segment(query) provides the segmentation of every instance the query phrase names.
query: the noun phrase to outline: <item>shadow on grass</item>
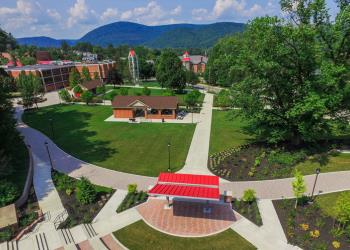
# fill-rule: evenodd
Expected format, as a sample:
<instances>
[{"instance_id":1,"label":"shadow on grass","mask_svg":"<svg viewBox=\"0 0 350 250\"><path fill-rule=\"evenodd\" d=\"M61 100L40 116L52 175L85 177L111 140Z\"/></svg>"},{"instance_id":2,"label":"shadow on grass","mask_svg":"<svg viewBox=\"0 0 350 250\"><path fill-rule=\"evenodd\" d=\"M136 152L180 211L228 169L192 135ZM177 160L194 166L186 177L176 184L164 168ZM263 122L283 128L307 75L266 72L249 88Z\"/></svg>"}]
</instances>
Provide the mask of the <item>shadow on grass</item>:
<instances>
[{"instance_id":1,"label":"shadow on grass","mask_svg":"<svg viewBox=\"0 0 350 250\"><path fill-rule=\"evenodd\" d=\"M25 112L24 118L24 122L30 126L42 132L56 143L60 147L65 151L80 159L83 159L88 162L98 162L103 161L110 157L114 154L119 153L117 149L109 147L110 142L103 141L96 138L97 132L92 130L90 124L92 121L92 114L91 113L79 110L79 111L69 109L62 111L59 106L53 106L48 108Z\"/></svg>"}]
</instances>

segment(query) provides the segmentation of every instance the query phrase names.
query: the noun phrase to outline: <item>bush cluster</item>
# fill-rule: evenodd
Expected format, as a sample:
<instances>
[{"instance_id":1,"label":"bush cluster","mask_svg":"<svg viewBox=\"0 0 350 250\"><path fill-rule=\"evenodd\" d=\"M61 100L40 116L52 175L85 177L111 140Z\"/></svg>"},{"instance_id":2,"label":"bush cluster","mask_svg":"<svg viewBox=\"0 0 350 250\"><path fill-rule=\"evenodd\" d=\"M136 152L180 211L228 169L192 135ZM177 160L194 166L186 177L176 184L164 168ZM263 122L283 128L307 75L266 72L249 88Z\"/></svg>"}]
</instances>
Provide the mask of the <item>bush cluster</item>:
<instances>
[{"instance_id":1,"label":"bush cluster","mask_svg":"<svg viewBox=\"0 0 350 250\"><path fill-rule=\"evenodd\" d=\"M0 207L5 206L11 203L18 197L19 193L16 186L12 183L7 181L1 181L0 186Z\"/></svg>"}]
</instances>

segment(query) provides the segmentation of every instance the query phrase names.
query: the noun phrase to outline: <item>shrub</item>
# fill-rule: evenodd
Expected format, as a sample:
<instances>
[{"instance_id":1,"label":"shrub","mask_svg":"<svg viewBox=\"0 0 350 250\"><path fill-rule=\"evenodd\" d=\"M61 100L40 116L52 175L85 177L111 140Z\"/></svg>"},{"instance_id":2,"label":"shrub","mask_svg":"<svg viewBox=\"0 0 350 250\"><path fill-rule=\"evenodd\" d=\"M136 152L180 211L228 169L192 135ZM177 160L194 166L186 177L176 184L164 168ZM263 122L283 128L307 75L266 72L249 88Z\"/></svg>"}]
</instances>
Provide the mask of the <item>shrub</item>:
<instances>
[{"instance_id":1,"label":"shrub","mask_svg":"<svg viewBox=\"0 0 350 250\"><path fill-rule=\"evenodd\" d=\"M106 91L105 85L101 85L103 86L97 86L96 90L96 94L100 95L105 93Z\"/></svg>"},{"instance_id":2,"label":"shrub","mask_svg":"<svg viewBox=\"0 0 350 250\"><path fill-rule=\"evenodd\" d=\"M120 94L123 96L127 96L128 95L129 89L127 88L121 88L120 90Z\"/></svg>"},{"instance_id":3,"label":"shrub","mask_svg":"<svg viewBox=\"0 0 350 250\"><path fill-rule=\"evenodd\" d=\"M131 193L136 193L137 189L137 184L129 184L128 187L128 191L129 195Z\"/></svg>"},{"instance_id":4,"label":"shrub","mask_svg":"<svg viewBox=\"0 0 350 250\"><path fill-rule=\"evenodd\" d=\"M333 241L332 244L335 249L337 249L341 247L341 246L340 242L336 241Z\"/></svg>"},{"instance_id":5,"label":"shrub","mask_svg":"<svg viewBox=\"0 0 350 250\"><path fill-rule=\"evenodd\" d=\"M320 236L320 231L318 230L312 230L314 231L310 231L310 236L313 238L319 238Z\"/></svg>"},{"instance_id":6,"label":"shrub","mask_svg":"<svg viewBox=\"0 0 350 250\"><path fill-rule=\"evenodd\" d=\"M175 94L173 90L168 89L164 91L163 94L165 96L174 96Z\"/></svg>"},{"instance_id":7,"label":"shrub","mask_svg":"<svg viewBox=\"0 0 350 250\"><path fill-rule=\"evenodd\" d=\"M81 96L82 101L86 103L87 105L91 102L93 98L93 94L89 91L84 91Z\"/></svg>"},{"instance_id":8,"label":"shrub","mask_svg":"<svg viewBox=\"0 0 350 250\"><path fill-rule=\"evenodd\" d=\"M9 241L12 237L12 233L13 235L11 228L5 228L7 229L0 230L0 242L7 241Z\"/></svg>"},{"instance_id":9,"label":"shrub","mask_svg":"<svg viewBox=\"0 0 350 250\"><path fill-rule=\"evenodd\" d=\"M71 95L69 94L68 90L64 89L60 91L59 90L59 95L62 100L69 103L70 102L72 101Z\"/></svg>"},{"instance_id":10,"label":"shrub","mask_svg":"<svg viewBox=\"0 0 350 250\"><path fill-rule=\"evenodd\" d=\"M273 164L277 164L285 166L292 166L306 158L306 155L304 151L292 152L294 153L288 152L277 151L273 151L268 155L268 159L269 163Z\"/></svg>"},{"instance_id":11,"label":"shrub","mask_svg":"<svg viewBox=\"0 0 350 250\"><path fill-rule=\"evenodd\" d=\"M256 199L256 194L255 190L251 189L247 189L246 191L245 189L242 199L245 202L251 203L255 201Z\"/></svg>"},{"instance_id":12,"label":"shrub","mask_svg":"<svg viewBox=\"0 0 350 250\"><path fill-rule=\"evenodd\" d=\"M74 189L74 182L72 178L67 175L63 174L58 174L57 172L54 176L56 185L56 188L61 191L69 189Z\"/></svg>"},{"instance_id":13,"label":"shrub","mask_svg":"<svg viewBox=\"0 0 350 250\"><path fill-rule=\"evenodd\" d=\"M332 236L336 239L338 239L342 237L344 235L345 231L339 228L332 228L330 232Z\"/></svg>"},{"instance_id":14,"label":"shrub","mask_svg":"<svg viewBox=\"0 0 350 250\"><path fill-rule=\"evenodd\" d=\"M83 93L83 91L81 87L79 86L81 85L78 85L74 87L73 90L74 93Z\"/></svg>"},{"instance_id":15,"label":"shrub","mask_svg":"<svg viewBox=\"0 0 350 250\"><path fill-rule=\"evenodd\" d=\"M5 206L15 201L19 194L17 189L16 187L13 183L6 181L1 181L0 186L0 207Z\"/></svg>"},{"instance_id":16,"label":"shrub","mask_svg":"<svg viewBox=\"0 0 350 250\"><path fill-rule=\"evenodd\" d=\"M146 96L150 96L151 95L151 91L148 87L144 87L142 91L142 94Z\"/></svg>"},{"instance_id":17,"label":"shrub","mask_svg":"<svg viewBox=\"0 0 350 250\"><path fill-rule=\"evenodd\" d=\"M96 199L97 193L94 187L88 179L84 177L82 177L78 182L77 184L76 197L78 201L82 204L89 204L93 203Z\"/></svg>"}]
</instances>

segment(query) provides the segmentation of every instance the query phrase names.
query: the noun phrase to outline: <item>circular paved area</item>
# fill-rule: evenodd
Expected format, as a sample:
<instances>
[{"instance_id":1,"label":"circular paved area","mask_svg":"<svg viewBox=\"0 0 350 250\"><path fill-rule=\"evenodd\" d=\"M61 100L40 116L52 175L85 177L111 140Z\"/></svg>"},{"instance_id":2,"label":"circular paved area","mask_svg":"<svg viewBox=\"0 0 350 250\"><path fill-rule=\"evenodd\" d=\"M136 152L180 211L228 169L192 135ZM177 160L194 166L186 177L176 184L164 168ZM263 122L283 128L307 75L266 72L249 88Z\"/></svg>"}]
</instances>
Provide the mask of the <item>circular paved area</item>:
<instances>
[{"instance_id":1,"label":"circular paved area","mask_svg":"<svg viewBox=\"0 0 350 250\"><path fill-rule=\"evenodd\" d=\"M164 207L167 203L167 201L153 198L149 198L147 202L139 206L137 209L147 224L162 232L183 237L198 237L212 235L221 232L230 227L233 223L239 219L239 215L235 214L234 213L229 204L211 204L207 205L203 202L173 201L170 209L164 209ZM211 207L211 213L204 213L203 209L206 207Z\"/></svg>"}]
</instances>

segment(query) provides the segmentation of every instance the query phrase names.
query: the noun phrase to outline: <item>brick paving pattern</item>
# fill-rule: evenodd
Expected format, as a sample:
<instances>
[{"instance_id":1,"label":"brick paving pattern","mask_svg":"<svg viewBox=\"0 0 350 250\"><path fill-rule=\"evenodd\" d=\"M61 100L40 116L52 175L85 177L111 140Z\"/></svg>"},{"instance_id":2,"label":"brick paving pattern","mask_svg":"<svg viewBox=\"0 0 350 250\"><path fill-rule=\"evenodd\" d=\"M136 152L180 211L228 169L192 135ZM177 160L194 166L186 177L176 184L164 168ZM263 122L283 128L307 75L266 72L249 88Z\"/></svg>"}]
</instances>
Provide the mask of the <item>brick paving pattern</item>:
<instances>
[{"instance_id":1,"label":"brick paving pattern","mask_svg":"<svg viewBox=\"0 0 350 250\"><path fill-rule=\"evenodd\" d=\"M239 219L238 215L233 213L233 211L228 204L212 204L206 205L205 203L181 201L173 201L171 209L164 209L164 206L168 203L164 200L154 199L150 198L147 202L141 205L137 208L139 212L145 221L147 223L160 231L171 234L180 236L191 237L211 235L222 231L230 227L233 223ZM203 210L206 206L212 209L211 213L204 213Z\"/></svg>"},{"instance_id":2,"label":"brick paving pattern","mask_svg":"<svg viewBox=\"0 0 350 250\"><path fill-rule=\"evenodd\" d=\"M124 248L120 246L118 242L115 241L111 234L107 235L101 238L101 240L106 247L111 250L123 250Z\"/></svg>"}]
</instances>

